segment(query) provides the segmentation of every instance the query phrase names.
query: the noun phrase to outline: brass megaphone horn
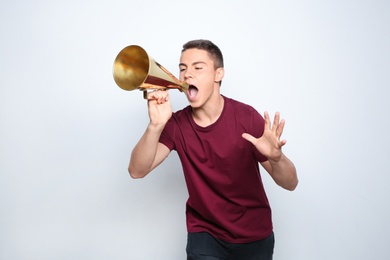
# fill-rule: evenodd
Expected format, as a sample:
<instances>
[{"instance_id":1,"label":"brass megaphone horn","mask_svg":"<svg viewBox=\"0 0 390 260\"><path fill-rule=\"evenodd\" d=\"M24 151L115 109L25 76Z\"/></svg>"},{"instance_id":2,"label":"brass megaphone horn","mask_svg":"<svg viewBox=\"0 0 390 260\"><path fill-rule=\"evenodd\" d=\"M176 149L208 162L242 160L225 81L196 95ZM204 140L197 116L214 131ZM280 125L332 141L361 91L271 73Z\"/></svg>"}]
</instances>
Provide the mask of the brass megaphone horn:
<instances>
[{"instance_id":1,"label":"brass megaphone horn","mask_svg":"<svg viewBox=\"0 0 390 260\"><path fill-rule=\"evenodd\" d=\"M145 50L141 47L136 45L130 45L121 50L114 61L113 72L114 79L117 85L121 88L128 91L138 89L144 91L144 98L146 98L147 90L178 88L182 92L187 90L189 86L187 83L179 81L175 76L149 56Z\"/></svg>"}]
</instances>

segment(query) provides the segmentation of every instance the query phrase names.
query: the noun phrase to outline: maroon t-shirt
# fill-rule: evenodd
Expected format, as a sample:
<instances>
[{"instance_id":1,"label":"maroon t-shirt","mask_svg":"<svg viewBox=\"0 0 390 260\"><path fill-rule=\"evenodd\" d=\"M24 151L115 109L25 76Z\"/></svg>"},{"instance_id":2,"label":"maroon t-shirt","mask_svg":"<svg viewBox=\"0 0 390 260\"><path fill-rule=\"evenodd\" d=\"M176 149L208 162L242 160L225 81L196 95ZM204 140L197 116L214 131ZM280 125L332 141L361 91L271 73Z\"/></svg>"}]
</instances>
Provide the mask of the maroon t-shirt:
<instances>
[{"instance_id":1,"label":"maroon t-shirt","mask_svg":"<svg viewBox=\"0 0 390 260\"><path fill-rule=\"evenodd\" d=\"M186 205L187 232L207 232L226 242L233 243L247 243L265 238L272 233L272 227L271 210L261 179L258 162L267 161L266 157L259 153L255 147L241 136L244 133L249 133L258 138L264 133L264 119L254 108L240 102L224 97L224 107L221 115L215 123L206 127L200 127L193 119L190 106L174 113L166 125L159 141L171 150L176 150L181 161L189 195Z\"/></svg>"}]
</instances>

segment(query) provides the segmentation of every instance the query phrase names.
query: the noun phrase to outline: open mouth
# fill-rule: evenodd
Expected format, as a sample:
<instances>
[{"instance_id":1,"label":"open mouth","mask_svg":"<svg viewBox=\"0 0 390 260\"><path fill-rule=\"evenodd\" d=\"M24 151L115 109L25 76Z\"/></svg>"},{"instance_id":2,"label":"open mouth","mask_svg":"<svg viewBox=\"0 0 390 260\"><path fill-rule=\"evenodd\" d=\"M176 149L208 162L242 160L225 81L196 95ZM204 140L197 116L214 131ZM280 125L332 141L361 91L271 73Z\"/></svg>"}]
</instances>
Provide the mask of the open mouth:
<instances>
[{"instance_id":1,"label":"open mouth","mask_svg":"<svg viewBox=\"0 0 390 260\"><path fill-rule=\"evenodd\" d=\"M198 88L196 86L192 85L190 85L187 91L188 97L191 99L195 98L197 96L198 92Z\"/></svg>"}]
</instances>

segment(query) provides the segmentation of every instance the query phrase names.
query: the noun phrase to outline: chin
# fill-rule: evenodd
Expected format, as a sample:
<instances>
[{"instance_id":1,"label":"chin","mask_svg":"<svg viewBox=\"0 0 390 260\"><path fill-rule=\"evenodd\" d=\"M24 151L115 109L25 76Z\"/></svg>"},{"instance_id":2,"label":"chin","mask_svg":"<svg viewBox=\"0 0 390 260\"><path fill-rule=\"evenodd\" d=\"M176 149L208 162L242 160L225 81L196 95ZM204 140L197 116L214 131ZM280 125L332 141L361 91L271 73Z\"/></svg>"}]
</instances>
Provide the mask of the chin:
<instances>
[{"instance_id":1,"label":"chin","mask_svg":"<svg viewBox=\"0 0 390 260\"><path fill-rule=\"evenodd\" d=\"M200 105L196 99L195 101L193 100L187 99L189 103L189 104L193 109L201 107L200 106Z\"/></svg>"}]
</instances>

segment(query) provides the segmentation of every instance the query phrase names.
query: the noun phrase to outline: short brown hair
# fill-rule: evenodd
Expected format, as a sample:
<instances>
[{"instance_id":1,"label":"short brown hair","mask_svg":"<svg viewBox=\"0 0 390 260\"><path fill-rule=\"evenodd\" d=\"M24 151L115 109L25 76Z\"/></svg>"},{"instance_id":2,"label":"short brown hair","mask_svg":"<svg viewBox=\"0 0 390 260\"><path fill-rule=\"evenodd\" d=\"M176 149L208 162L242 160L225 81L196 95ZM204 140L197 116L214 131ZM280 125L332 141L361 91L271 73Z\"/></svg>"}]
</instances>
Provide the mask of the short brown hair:
<instances>
[{"instance_id":1,"label":"short brown hair","mask_svg":"<svg viewBox=\"0 0 390 260\"><path fill-rule=\"evenodd\" d=\"M223 56L221 51L218 46L217 46L209 40L200 39L198 40L193 40L188 42L183 45L182 53L187 50L190 49L198 49L207 51L212 58L214 62L214 65L215 69L222 67L223 68L224 67L223 60Z\"/></svg>"}]
</instances>

